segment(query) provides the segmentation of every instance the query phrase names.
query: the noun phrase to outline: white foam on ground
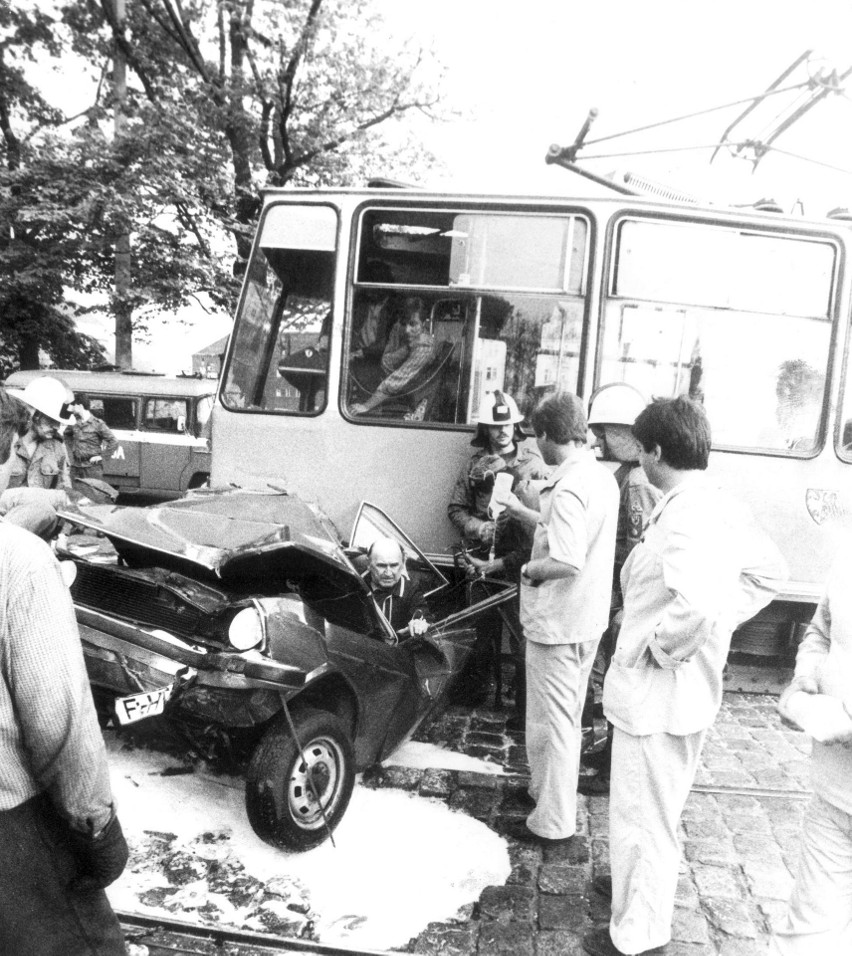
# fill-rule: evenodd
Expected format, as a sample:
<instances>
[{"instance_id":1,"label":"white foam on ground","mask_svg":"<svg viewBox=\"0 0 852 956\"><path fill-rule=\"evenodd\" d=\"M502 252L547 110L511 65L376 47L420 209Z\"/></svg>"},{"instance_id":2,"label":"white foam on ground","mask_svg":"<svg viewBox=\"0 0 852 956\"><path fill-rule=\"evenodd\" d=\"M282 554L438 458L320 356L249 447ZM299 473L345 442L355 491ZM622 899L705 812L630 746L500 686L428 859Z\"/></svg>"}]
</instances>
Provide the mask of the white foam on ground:
<instances>
[{"instance_id":1,"label":"white foam on ground","mask_svg":"<svg viewBox=\"0 0 852 956\"><path fill-rule=\"evenodd\" d=\"M114 792L122 825L131 845L140 846L150 830L176 834L176 850L207 832L228 834L218 849L235 857L250 875L262 881L288 876L300 883L317 917L320 941L379 949L402 946L432 922L450 920L461 907L476 900L487 885L503 885L511 870L505 841L479 821L448 808L444 803L393 789L370 790L357 783L348 810L334 834L336 848L328 842L306 853L290 854L264 844L251 829L245 813L243 778L225 776L215 777L203 772L163 777L161 771L177 762L164 754L140 750L122 752L113 735L107 732ZM137 873L127 871L108 891L116 909L176 916L173 912L143 905L138 896L153 886L168 886L166 879L145 869L144 862ZM203 880L181 889L188 911L176 917L192 920L205 892L231 924L239 927L244 914L218 895L209 893Z\"/></svg>"},{"instance_id":2,"label":"white foam on ground","mask_svg":"<svg viewBox=\"0 0 852 956\"><path fill-rule=\"evenodd\" d=\"M490 761L454 752L430 743L408 741L398 748L383 762L383 766L398 766L419 769L436 769L459 770L492 775L506 775L502 766Z\"/></svg>"}]
</instances>

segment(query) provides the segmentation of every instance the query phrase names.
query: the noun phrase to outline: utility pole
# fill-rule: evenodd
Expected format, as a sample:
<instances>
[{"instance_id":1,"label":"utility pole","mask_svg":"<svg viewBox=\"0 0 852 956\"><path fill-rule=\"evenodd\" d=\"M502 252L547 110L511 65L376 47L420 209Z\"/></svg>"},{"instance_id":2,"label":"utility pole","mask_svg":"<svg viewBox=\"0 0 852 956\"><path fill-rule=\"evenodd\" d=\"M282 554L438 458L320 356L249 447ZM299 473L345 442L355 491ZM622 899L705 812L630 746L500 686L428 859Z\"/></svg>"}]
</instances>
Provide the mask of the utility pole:
<instances>
[{"instance_id":1,"label":"utility pole","mask_svg":"<svg viewBox=\"0 0 852 956\"><path fill-rule=\"evenodd\" d=\"M129 225L123 218L115 244L114 294L115 310L115 363L122 369L132 368L132 307L129 300L131 285L131 259ZM126 62L124 52L119 41L124 29L126 16L125 0L114 0L114 5L117 29L114 44L114 61L113 74L115 98L114 129L116 148L120 143L124 129L127 92Z\"/></svg>"}]
</instances>

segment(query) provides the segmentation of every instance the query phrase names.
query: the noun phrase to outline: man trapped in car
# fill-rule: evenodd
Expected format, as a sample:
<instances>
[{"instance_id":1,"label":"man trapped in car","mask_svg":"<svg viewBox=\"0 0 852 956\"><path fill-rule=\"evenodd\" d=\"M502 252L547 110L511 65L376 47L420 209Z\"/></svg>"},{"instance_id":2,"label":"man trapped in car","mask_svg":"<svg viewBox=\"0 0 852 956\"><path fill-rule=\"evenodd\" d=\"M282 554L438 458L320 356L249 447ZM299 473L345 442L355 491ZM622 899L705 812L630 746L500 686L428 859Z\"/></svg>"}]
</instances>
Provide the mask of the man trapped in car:
<instances>
[{"instance_id":1,"label":"man trapped in car","mask_svg":"<svg viewBox=\"0 0 852 956\"><path fill-rule=\"evenodd\" d=\"M366 575L373 600L395 631L408 627L408 636L424 634L428 627L426 616L426 598L415 575L409 575L405 568L405 555L399 543L393 538L383 537L377 539L368 550L369 565Z\"/></svg>"},{"instance_id":2,"label":"man trapped in car","mask_svg":"<svg viewBox=\"0 0 852 956\"><path fill-rule=\"evenodd\" d=\"M113 804L106 754L88 683L74 611L57 562L47 545L28 531L0 521L0 741L0 952L5 956L124 956L123 934L103 890L122 873L129 853ZM11 452L19 417L13 402L0 388L0 491L5 489L11 467Z\"/></svg>"}]
</instances>

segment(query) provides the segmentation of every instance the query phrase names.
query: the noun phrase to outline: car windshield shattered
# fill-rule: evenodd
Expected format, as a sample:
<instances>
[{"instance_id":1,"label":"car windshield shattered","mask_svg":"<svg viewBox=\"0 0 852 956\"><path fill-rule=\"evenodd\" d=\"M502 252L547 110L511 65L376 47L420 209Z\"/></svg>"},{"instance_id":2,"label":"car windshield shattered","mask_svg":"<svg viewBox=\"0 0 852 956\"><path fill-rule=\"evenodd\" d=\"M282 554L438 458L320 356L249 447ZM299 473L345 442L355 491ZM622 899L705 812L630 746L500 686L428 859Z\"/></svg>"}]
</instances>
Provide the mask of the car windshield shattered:
<instances>
[{"instance_id":1,"label":"car windshield shattered","mask_svg":"<svg viewBox=\"0 0 852 956\"><path fill-rule=\"evenodd\" d=\"M512 598L513 588L468 607L464 584L453 584L382 510L364 502L347 542L319 510L288 494L230 490L197 492L184 499L146 508L94 505L67 509L61 516L75 528L66 538L60 556L74 560L77 572L72 591L89 677L102 718L121 726L159 715L179 721L199 721L248 738L252 749L246 776L246 809L253 828L266 842L290 850L308 850L328 837L345 812L357 772L386 757L443 706L472 649L476 615ZM390 537L399 544L405 580L416 583L424 597L426 633L414 635L385 617L369 585L368 552L377 539Z\"/></svg>"}]
</instances>

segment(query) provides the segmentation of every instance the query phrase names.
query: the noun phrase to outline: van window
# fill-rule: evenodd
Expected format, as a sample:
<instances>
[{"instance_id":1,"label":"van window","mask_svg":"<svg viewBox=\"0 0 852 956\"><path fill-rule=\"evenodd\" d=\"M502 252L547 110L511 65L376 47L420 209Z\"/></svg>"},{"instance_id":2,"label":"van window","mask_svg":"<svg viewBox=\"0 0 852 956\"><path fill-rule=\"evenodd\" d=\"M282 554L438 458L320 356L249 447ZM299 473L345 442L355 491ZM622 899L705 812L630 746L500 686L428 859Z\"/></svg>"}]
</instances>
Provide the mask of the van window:
<instances>
[{"instance_id":1,"label":"van window","mask_svg":"<svg viewBox=\"0 0 852 956\"><path fill-rule=\"evenodd\" d=\"M681 222L623 220L618 226L610 273L610 295L605 303L598 384L627 380L647 396L687 394L704 402L712 423L714 446L802 455L815 454L818 449L831 338L831 311L836 270L836 249L833 243Z\"/></svg>"},{"instance_id":2,"label":"van window","mask_svg":"<svg viewBox=\"0 0 852 956\"><path fill-rule=\"evenodd\" d=\"M241 305L241 321L237 328L222 391L222 401L228 408L299 414L316 414L325 407L328 378L328 352L331 322L331 306L336 255L337 213L329 206L269 206L260 227L258 245L251 262Z\"/></svg>"},{"instance_id":3,"label":"van window","mask_svg":"<svg viewBox=\"0 0 852 956\"><path fill-rule=\"evenodd\" d=\"M145 399L143 424L146 430L150 430L175 434L181 433L185 429L188 413L188 401L183 399L157 398L157 399Z\"/></svg>"},{"instance_id":4,"label":"van window","mask_svg":"<svg viewBox=\"0 0 852 956\"><path fill-rule=\"evenodd\" d=\"M384 209L365 211L360 223L357 277L351 293L351 316L346 333L346 372L342 395L344 411L355 420L373 419L406 423L468 424L475 421L484 392L504 388L528 411L542 392L557 385L576 391L579 377L587 252L587 221L573 215L533 215Z\"/></svg>"},{"instance_id":5,"label":"van window","mask_svg":"<svg viewBox=\"0 0 852 956\"><path fill-rule=\"evenodd\" d=\"M90 394L90 411L97 417L101 418L111 429L128 430L135 430L137 426L137 400L132 398L109 396L96 396Z\"/></svg>"}]
</instances>

